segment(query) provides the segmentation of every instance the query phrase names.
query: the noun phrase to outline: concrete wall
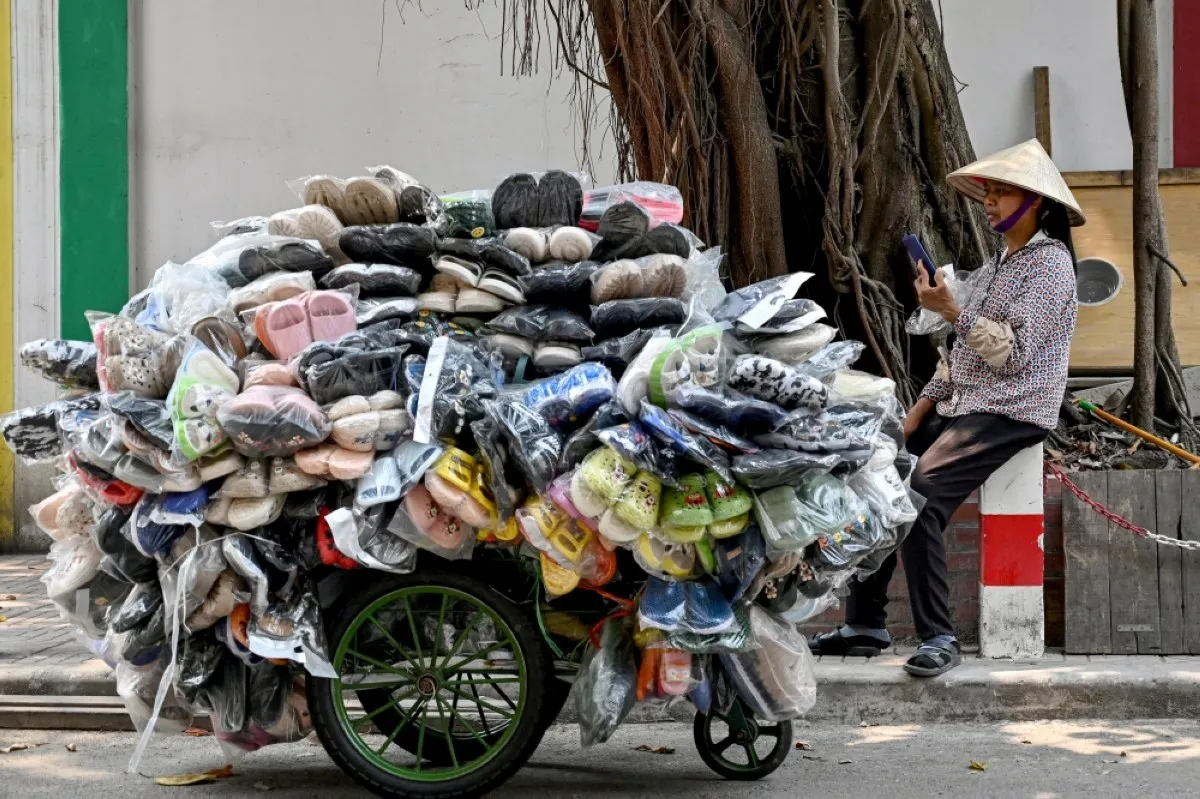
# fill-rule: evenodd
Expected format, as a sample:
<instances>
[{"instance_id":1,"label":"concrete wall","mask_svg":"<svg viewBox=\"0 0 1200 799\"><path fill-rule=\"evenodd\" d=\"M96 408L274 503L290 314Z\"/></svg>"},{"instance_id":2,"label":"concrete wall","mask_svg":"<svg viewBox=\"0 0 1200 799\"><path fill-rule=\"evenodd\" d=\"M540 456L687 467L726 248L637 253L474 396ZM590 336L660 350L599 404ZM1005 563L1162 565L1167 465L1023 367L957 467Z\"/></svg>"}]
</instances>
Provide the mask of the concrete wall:
<instances>
[{"instance_id":1,"label":"concrete wall","mask_svg":"<svg viewBox=\"0 0 1200 799\"><path fill-rule=\"evenodd\" d=\"M1124 108L1117 47L1115 1L1090 0L1009 0L1000 4L975 0L943 0L945 44L954 73L965 85L959 97L976 152L982 156L1034 136L1032 68L1048 65L1051 79L1051 120L1054 159L1062 170L1110 170L1131 168L1131 142ZM1172 2L1159 2L1160 117L1162 166L1172 165Z\"/></svg>"},{"instance_id":2,"label":"concrete wall","mask_svg":"<svg viewBox=\"0 0 1200 799\"><path fill-rule=\"evenodd\" d=\"M131 4L132 225L134 284L144 285L163 261L189 257L213 241L207 222L273 211L298 204L284 181L321 171L346 176L362 173L363 167L386 163L412 173L438 191L494 186L508 171L577 167L575 120L567 101L570 80L554 80L548 57L543 55L541 73L523 80L501 74L500 4L485 3L476 14L459 2L396 3L379 0L156 0Z\"/></svg>"}]
</instances>

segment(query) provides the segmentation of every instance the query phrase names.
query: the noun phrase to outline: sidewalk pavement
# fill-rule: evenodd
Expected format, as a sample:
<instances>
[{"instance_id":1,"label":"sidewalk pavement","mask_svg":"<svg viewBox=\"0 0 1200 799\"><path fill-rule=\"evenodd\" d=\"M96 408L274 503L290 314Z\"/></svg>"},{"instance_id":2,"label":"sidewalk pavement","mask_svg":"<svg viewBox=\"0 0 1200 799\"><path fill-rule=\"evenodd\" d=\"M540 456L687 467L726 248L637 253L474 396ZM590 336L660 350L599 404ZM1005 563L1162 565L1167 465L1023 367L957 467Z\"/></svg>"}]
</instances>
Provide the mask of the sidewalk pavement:
<instances>
[{"instance_id":1,"label":"sidewalk pavement","mask_svg":"<svg viewBox=\"0 0 1200 799\"><path fill-rule=\"evenodd\" d=\"M821 658L816 664L818 703L807 719L835 723L926 723L940 721L979 721L1100 718L1125 719L1200 717L1200 657L1148 656L1068 656L1055 652L1037 660L1011 661L968 657L966 664L932 681L908 677L900 668L911 650L899 648L877 658ZM110 670L84 648L47 598L39 578L48 565L42 555L0 556L0 659L0 712L6 702L32 702L34 697L116 697ZM690 704L682 703L668 709L639 709L630 721L691 720ZM572 721L573 703L569 703L561 721Z\"/></svg>"}]
</instances>

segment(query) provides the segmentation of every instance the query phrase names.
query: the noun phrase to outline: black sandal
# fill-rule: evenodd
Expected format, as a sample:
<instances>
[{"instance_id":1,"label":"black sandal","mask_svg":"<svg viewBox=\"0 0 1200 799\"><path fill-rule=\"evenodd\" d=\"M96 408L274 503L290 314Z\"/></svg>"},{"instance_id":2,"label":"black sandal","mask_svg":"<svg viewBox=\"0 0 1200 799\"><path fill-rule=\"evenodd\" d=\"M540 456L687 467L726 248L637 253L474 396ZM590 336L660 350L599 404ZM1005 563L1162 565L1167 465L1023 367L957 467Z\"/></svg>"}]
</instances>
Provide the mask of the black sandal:
<instances>
[{"instance_id":1,"label":"black sandal","mask_svg":"<svg viewBox=\"0 0 1200 799\"><path fill-rule=\"evenodd\" d=\"M863 635L844 636L837 630L812 636L809 640L810 651L815 655L824 656L857 657L874 657L891 646L890 642Z\"/></svg>"},{"instance_id":2,"label":"black sandal","mask_svg":"<svg viewBox=\"0 0 1200 799\"><path fill-rule=\"evenodd\" d=\"M917 651L904 665L904 670L914 677L927 678L938 676L956 667L962 663L963 659L960 645L955 641L949 646L941 646L933 644L922 644Z\"/></svg>"}]
</instances>

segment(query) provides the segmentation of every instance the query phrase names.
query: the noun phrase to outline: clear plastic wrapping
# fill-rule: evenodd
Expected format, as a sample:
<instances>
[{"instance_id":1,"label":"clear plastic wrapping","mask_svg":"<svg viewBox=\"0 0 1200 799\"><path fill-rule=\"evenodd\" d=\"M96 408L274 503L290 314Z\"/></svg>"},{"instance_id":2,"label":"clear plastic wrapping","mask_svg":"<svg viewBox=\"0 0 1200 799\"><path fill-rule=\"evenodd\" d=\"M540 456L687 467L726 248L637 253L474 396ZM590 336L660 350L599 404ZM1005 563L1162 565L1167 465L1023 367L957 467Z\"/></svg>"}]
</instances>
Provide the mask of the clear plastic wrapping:
<instances>
[{"instance_id":1,"label":"clear plastic wrapping","mask_svg":"<svg viewBox=\"0 0 1200 799\"><path fill-rule=\"evenodd\" d=\"M600 338L607 338L625 335L634 330L664 326L681 326L687 317L687 309L681 300L674 298L645 298L641 299L612 300L591 308L590 326Z\"/></svg>"},{"instance_id":2,"label":"clear plastic wrapping","mask_svg":"<svg viewBox=\"0 0 1200 799\"><path fill-rule=\"evenodd\" d=\"M835 535L856 524L864 524L869 512L867 505L844 481L824 472L809 472L800 478L796 486L782 486L761 492L755 498L754 512L770 551L782 553L799 551L818 540L823 535Z\"/></svg>"},{"instance_id":3,"label":"clear plastic wrapping","mask_svg":"<svg viewBox=\"0 0 1200 799\"><path fill-rule=\"evenodd\" d=\"M750 707L756 719L779 721L799 718L811 709L816 701L816 683L814 661L804 637L789 624L757 606L752 605L749 611L752 631L756 647L746 653L721 655L721 661L732 680L740 696Z\"/></svg>"},{"instance_id":4,"label":"clear plastic wrapping","mask_svg":"<svg viewBox=\"0 0 1200 799\"><path fill-rule=\"evenodd\" d=\"M469 433L468 425L484 416L483 400L495 397L495 367L487 363L470 346L445 336L436 339L430 348L421 383L413 439L419 443L431 443L437 440L452 441L457 437Z\"/></svg>"},{"instance_id":5,"label":"clear plastic wrapping","mask_svg":"<svg viewBox=\"0 0 1200 799\"><path fill-rule=\"evenodd\" d=\"M313 401L300 389L280 386L254 386L220 407L217 412L217 420L237 451L251 458L286 456L321 443L328 437L332 427L327 417Z\"/></svg>"},{"instance_id":6,"label":"clear plastic wrapping","mask_svg":"<svg viewBox=\"0 0 1200 799\"><path fill-rule=\"evenodd\" d=\"M330 289L340 289L358 283L361 296L383 297L416 296L422 280L421 273L409 267L386 264L369 264L351 263L336 268L322 279L321 286Z\"/></svg>"},{"instance_id":7,"label":"clear plastic wrapping","mask_svg":"<svg viewBox=\"0 0 1200 799\"><path fill-rule=\"evenodd\" d=\"M579 225L585 229L596 231L605 212L613 206L625 202L635 203L647 213L647 227L668 223L679 223L683 217L683 201L679 190L673 186L653 182L641 181L598 188L585 192Z\"/></svg>"},{"instance_id":8,"label":"clear plastic wrapping","mask_svg":"<svg viewBox=\"0 0 1200 799\"><path fill-rule=\"evenodd\" d=\"M381 227L349 227L339 236L339 245L347 257L358 263L369 264L389 264L414 269L424 274L432 273L432 259L436 250L436 237L433 231L425 227L406 223L398 223Z\"/></svg>"},{"instance_id":9,"label":"clear plastic wrapping","mask_svg":"<svg viewBox=\"0 0 1200 799\"><path fill-rule=\"evenodd\" d=\"M53 339L55 340L40 339L23 344L18 355L22 365L47 380L70 388L99 389L99 380L96 372L97 350L93 342Z\"/></svg>"},{"instance_id":10,"label":"clear plastic wrapping","mask_svg":"<svg viewBox=\"0 0 1200 799\"><path fill-rule=\"evenodd\" d=\"M600 646L590 648L584 659L573 692L576 711L579 718L581 745L587 747L606 742L629 714L636 701L637 665L633 651L624 635L622 624L616 620L604 623L600 636Z\"/></svg>"},{"instance_id":11,"label":"clear plastic wrapping","mask_svg":"<svg viewBox=\"0 0 1200 799\"><path fill-rule=\"evenodd\" d=\"M522 337L537 342L568 342L578 344L590 344L595 334L581 316L565 309L536 305L511 307L497 315L487 323L481 332L486 335L503 334Z\"/></svg>"}]
</instances>

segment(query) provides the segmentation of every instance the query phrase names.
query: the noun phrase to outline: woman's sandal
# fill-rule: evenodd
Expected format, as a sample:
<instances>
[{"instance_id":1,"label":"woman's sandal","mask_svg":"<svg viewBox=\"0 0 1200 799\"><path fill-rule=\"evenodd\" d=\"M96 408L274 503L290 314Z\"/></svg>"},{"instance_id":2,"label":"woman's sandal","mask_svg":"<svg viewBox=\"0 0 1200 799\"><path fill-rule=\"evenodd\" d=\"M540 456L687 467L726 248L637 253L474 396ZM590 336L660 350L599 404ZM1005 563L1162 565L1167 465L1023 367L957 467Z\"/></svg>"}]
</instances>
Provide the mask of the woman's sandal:
<instances>
[{"instance_id":1,"label":"woman's sandal","mask_svg":"<svg viewBox=\"0 0 1200 799\"><path fill-rule=\"evenodd\" d=\"M915 677L926 678L937 676L946 672L961 664L963 659L960 645L956 641L947 646L942 646L934 644L922 644L917 651L905 664L903 668L906 672Z\"/></svg>"},{"instance_id":2,"label":"woman's sandal","mask_svg":"<svg viewBox=\"0 0 1200 799\"><path fill-rule=\"evenodd\" d=\"M810 650L814 655L848 657L873 657L879 655L885 649L890 647L890 643L868 636L859 635L843 636L839 630L813 635L809 641Z\"/></svg>"}]
</instances>

